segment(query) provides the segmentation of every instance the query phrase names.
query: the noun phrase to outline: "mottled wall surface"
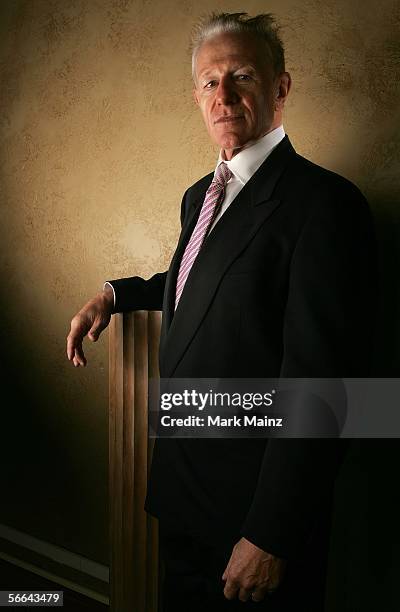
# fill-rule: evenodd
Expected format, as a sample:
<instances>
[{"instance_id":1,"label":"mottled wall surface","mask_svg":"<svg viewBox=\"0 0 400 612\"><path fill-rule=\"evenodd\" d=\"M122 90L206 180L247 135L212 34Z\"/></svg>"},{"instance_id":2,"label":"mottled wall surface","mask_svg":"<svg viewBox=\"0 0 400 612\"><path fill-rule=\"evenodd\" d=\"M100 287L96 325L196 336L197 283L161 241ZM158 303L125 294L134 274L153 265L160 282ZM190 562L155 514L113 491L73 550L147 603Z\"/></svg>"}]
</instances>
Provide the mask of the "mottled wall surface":
<instances>
[{"instance_id":1,"label":"mottled wall surface","mask_svg":"<svg viewBox=\"0 0 400 612\"><path fill-rule=\"evenodd\" d=\"M89 367L75 371L65 358L65 340L71 316L102 286L104 279L136 274L146 276L167 268L179 231L179 208L182 194L188 185L212 169L218 152L210 143L192 98L187 36L196 17L210 9L243 10L243 3L181 0L2 0L0 7L0 222L2 381L2 423L9 442L3 470L9 499L0 509L0 521L107 564L107 536L107 334L94 346L87 347ZM385 374L396 372L396 330L393 323L395 285L393 274L399 223L398 202L399 148L399 3L393 0L273 0L245 2L247 12L273 11L282 23L293 87L286 113L285 127L299 153L354 180L369 198L377 218L383 256L393 263L386 269L386 318L382 330L384 357L377 360Z\"/></svg>"}]
</instances>

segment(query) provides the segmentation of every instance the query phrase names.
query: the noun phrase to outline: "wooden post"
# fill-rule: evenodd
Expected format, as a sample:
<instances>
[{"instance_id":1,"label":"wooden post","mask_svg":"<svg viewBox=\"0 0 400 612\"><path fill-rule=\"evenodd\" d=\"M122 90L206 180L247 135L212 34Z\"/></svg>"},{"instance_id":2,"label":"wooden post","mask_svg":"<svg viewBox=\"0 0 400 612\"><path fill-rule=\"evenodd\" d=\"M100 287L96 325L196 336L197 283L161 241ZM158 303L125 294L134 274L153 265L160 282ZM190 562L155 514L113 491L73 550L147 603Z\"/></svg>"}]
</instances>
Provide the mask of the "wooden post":
<instances>
[{"instance_id":1,"label":"wooden post","mask_svg":"<svg viewBox=\"0 0 400 612\"><path fill-rule=\"evenodd\" d=\"M157 612L158 600L158 523L143 510L153 444L153 440L148 440L148 380L158 376L158 351L161 317L161 313L141 311L114 315L110 324L109 411L109 466L110 488L110 612Z\"/></svg>"}]
</instances>

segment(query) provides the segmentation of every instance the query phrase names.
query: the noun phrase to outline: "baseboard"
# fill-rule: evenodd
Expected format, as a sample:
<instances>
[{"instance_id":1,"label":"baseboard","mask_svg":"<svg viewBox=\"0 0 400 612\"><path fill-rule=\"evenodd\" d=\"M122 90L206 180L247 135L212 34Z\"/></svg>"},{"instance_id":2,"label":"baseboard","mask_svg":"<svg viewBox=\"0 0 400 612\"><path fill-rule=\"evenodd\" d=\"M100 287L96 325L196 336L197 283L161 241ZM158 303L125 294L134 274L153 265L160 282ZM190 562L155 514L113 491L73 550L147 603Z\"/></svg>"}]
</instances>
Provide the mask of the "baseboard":
<instances>
[{"instance_id":1,"label":"baseboard","mask_svg":"<svg viewBox=\"0 0 400 612\"><path fill-rule=\"evenodd\" d=\"M0 524L0 558L4 560L43 577L100 602L109 605L109 568L82 556L5 525Z\"/></svg>"}]
</instances>

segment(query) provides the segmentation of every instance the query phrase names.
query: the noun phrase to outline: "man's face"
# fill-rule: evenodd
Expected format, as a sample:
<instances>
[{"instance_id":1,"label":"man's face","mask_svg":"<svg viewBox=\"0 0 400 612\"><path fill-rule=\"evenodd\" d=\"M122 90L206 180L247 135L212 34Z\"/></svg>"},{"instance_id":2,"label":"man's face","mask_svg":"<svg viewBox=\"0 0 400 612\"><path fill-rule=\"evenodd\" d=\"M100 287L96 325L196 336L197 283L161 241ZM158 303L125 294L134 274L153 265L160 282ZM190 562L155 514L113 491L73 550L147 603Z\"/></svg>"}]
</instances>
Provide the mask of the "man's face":
<instances>
[{"instance_id":1,"label":"man's face","mask_svg":"<svg viewBox=\"0 0 400 612\"><path fill-rule=\"evenodd\" d=\"M247 34L225 33L214 36L201 46L197 54L195 69L195 84L194 97L201 110L210 137L225 151L226 158L230 159L244 145L258 139L282 123L281 118L277 112L277 96L280 90L279 79L274 81L272 67L268 59L267 50L261 42Z\"/></svg>"}]
</instances>

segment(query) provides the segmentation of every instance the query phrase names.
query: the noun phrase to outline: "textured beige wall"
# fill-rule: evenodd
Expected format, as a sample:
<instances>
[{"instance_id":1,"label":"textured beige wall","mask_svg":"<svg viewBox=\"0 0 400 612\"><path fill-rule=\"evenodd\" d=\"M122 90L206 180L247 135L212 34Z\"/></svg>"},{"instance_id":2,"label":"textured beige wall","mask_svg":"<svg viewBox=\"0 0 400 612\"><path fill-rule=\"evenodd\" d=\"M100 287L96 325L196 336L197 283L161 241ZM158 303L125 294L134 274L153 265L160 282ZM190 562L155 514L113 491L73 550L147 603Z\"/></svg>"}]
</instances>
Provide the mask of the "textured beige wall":
<instances>
[{"instance_id":1,"label":"textured beige wall","mask_svg":"<svg viewBox=\"0 0 400 612\"><path fill-rule=\"evenodd\" d=\"M381 233L393 242L393 223L397 215L399 159L399 3L392 0L285 0L230 2L179 0L2 0L0 7L0 117L1 321L3 396L2 416L8 439L5 476L10 497L0 510L0 523L6 523L107 564L107 335L87 349L89 367L75 371L65 359L65 338L72 314L110 278L138 274L146 276L167 268L179 231L179 204L186 186L212 169L217 152L210 144L192 100L187 37L193 22L201 13L217 8L225 10L272 11L280 18L287 49L287 66L294 79L284 126L299 152L355 181L365 192L383 223Z\"/></svg>"}]
</instances>

